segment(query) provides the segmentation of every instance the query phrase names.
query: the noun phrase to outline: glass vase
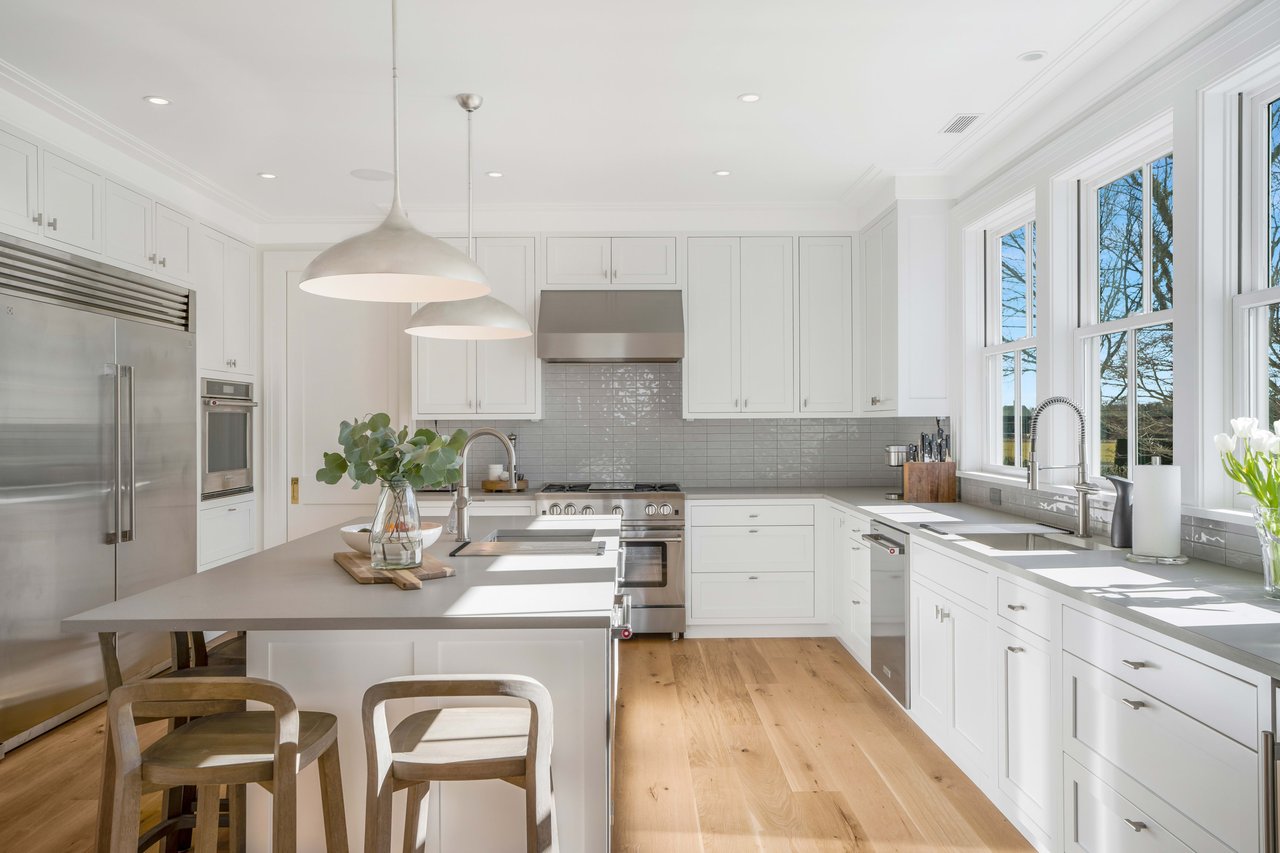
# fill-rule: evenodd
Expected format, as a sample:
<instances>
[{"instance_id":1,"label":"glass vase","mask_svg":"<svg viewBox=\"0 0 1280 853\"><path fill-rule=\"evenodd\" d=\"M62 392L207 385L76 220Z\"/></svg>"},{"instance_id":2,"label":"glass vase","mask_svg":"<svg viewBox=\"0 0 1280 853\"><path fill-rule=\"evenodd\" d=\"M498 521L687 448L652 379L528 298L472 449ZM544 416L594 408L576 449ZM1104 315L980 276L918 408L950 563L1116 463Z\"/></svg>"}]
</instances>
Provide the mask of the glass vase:
<instances>
[{"instance_id":1,"label":"glass vase","mask_svg":"<svg viewBox=\"0 0 1280 853\"><path fill-rule=\"evenodd\" d=\"M382 487L370 533L371 565L373 569L394 570L420 566L422 561L422 542L419 511L414 491L406 480L383 481Z\"/></svg>"},{"instance_id":2,"label":"glass vase","mask_svg":"<svg viewBox=\"0 0 1280 853\"><path fill-rule=\"evenodd\" d=\"M1264 577L1264 589L1267 596L1280 599L1280 507L1254 507L1255 524L1261 548Z\"/></svg>"}]
</instances>

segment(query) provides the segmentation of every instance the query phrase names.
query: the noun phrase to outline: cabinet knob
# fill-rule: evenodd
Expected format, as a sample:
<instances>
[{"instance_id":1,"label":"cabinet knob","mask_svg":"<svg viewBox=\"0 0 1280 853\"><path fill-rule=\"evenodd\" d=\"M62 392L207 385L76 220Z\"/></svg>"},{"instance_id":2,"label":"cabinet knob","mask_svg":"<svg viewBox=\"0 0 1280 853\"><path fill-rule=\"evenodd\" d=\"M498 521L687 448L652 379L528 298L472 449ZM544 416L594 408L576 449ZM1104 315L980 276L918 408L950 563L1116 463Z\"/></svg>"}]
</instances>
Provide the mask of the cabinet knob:
<instances>
[{"instance_id":1,"label":"cabinet knob","mask_svg":"<svg viewBox=\"0 0 1280 853\"><path fill-rule=\"evenodd\" d=\"M749 407L749 399L745 398L743 400L743 408L745 408Z\"/></svg>"},{"instance_id":2,"label":"cabinet knob","mask_svg":"<svg viewBox=\"0 0 1280 853\"><path fill-rule=\"evenodd\" d=\"M618 272L616 268L613 271L613 279L617 280L618 276Z\"/></svg>"},{"instance_id":3,"label":"cabinet knob","mask_svg":"<svg viewBox=\"0 0 1280 853\"><path fill-rule=\"evenodd\" d=\"M158 262L160 267L167 267L167 258L161 257Z\"/></svg>"},{"instance_id":4,"label":"cabinet knob","mask_svg":"<svg viewBox=\"0 0 1280 853\"><path fill-rule=\"evenodd\" d=\"M38 226L43 224L43 214L38 212L32 217L32 222L38 225Z\"/></svg>"},{"instance_id":5,"label":"cabinet knob","mask_svg":"<svg viewBox=\"0 0 1280 853\"><path fill-rule=\"evenodd\" d=\"M943 621L949 619L951 614L946 609L940 609L940 620Z\"/></svg>"},{"instance_id":6,"label":"cabinet knob","mask_svg":"<svg viewBox=\"0 0 1280 853\"><path fill-rule=\"evenodd\" d=\"M1139 832L1147 828L1147 824L1144 822L1125 818L1124 821L1128 826L1136 832Z\"/></svg>"},{"instance_id":7,"label":"cabinet knob","mask_svg":"<svg viewBox=\"0 0 1280 853\"><path fill-rule=\"evenodd\" d=\"M808 398L806 397L805 397L802 402L802 408L807 408L809 404Z\"/></svg>"},{"instance_id":8,"label":"cabinet knob","mask_svg":"<svg viewBox=\"0 0 1280 853\"><path fill-rule=\"evenodd\" d=\"M148 261L153 264L157 262L157 256L155 253L151 253L148 257Z\"/></svg>"},{"instance_id":9,"label":"cabinet knob","mask_svg":"<svg viewBox=\"0 0 1280 853\"><path fill-rule=\"evenodd\" d=\"M733 403L733 407L736 409L739 408L739 399L737 398L736 397Z\"/></svg>"},{"instance_id":10,"label":"cabinet knob","mask_svg":"<svg viewBox=\"0 0 1280 853\"><path fill-rule=\"evenodd\" d=\"M881 401L881 398L877 396L873 396L870 400L871 405L874 406L879 405Z\"/></svg>"},{"instance_id":11,"label":"cabinet knob","mask_svg":"<svg viewBox=\"0 0 1280 853\"><path fill-rule=\"evenodd\" d=\"M1146 706L1145 702L1141 700L1122 699L1123 704L1134 710L1138 710Z\"/></svg>"},{"instance_id":12,"label":"cabinet knob","mask_svg":"<svg viewBox=\"0 0 1280 853\"><path fill-rule=\"evenodd\" d=\"M57 225L58 221L56 217L54 217L49 219L48 223L48 227L53 231L57 231Z\"/></svg>"},{"instance_id":13,"label":"cabinet knob","mask_svg":"<svg viewBox=\"0 0 1280 853\"><path fill-rule=\"evenodd\" d=\"M1134 661L1125 659L1121 659L1122 664L1134 670L1138 670L1146 667L1149 665L1144 661Z\"/></svg>"}]
</instances>

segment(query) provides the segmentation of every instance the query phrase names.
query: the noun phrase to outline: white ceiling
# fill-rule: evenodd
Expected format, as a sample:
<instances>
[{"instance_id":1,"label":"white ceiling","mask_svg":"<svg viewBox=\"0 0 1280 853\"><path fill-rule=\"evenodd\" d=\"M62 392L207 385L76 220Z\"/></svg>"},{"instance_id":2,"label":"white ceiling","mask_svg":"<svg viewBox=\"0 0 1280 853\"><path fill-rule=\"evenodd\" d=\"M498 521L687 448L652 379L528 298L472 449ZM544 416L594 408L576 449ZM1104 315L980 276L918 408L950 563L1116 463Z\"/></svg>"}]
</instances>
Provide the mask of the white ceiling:
<instances>
[{"instance_id":1,"label":"white ceiling","mask_svg":"<svg viewBox=\"0 0 1280 853\"><path fill-rule=\"evenodd\" d=\"M504 171L504 179L477 178L478 205L579 205L816 204L841 202L870 167L890 173L935 173L954 163L958 139L938 132L956 112L986 112L988 129L1049 105L1054 92L1086 78L1089 58L1129 51L1145 61L1188 34L1166 23L1177 12L1192 29L1235 4L1218 0L639 0L400 0L404 178L409 204L461 204L464 199L465 118L452 95L470 90L486 97L476 117L476 169ZM274 218L303 220L368 216L387 201L389 185L353 179L350 170L390 166L389 3L378 0L3 0L0 58ZM1015 56L1030 49L1047 50L1048 60L1025 64ZM174 100L169 107L151 107L140 98L153 92ZM741 92L760 92L762 101L744 105L735 98ZM1138 43L1130 36L1143 29L1158 35ZM279 174L273 182L255 177L261 170Z\"/></svg>"}]
</instances>

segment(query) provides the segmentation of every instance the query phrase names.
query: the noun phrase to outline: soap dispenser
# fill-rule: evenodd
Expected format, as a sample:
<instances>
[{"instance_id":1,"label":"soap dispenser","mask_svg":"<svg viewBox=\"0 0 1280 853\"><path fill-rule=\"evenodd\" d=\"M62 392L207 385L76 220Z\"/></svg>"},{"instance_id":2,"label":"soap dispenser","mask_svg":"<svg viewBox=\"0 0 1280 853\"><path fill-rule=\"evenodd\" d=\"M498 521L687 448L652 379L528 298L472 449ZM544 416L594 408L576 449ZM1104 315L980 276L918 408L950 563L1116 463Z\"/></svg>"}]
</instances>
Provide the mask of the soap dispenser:
<instances>
[{"instance_id":1,"label":"soap dispenser","mask_svg":"<svg viewBox=\"0 0 1280 853\"><path fill-rule=\"evenodd\" d=\"M1116 494L1111 523L1111 546L1118 548L1132 548L1133 481L1122 477L1108 475L1104 478L1113 484L1116 490Z\"/></svg>"}]
</instances>

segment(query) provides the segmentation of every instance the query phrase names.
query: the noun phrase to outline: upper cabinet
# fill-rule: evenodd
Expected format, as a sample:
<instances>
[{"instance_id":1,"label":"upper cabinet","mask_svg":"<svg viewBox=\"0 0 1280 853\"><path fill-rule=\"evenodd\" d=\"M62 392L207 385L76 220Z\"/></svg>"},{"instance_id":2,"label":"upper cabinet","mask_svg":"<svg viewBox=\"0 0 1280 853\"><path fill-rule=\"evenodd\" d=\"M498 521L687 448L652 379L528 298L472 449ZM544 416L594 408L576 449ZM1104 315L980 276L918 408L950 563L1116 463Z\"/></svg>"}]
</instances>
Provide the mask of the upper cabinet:
<instances>
[{"instance_id":1,"label":"upper cabinet","mask_svg":"<svg viewBox=\"0 0 1280 853\"><path fill-rule=\"evenodd\" d=\"M254 268L254 250L249 246L205 226L197 226L189 246L196 294L197 342L197 360L200 369L253 376L256 370L252 341L256 310L256 294Z\"/></svg>"},{"instance_id":2,"label":"upper cabinet","mask_svg":"<svg viewBox=\"0 0 1280 853\"><path fill-rule=\"evenodd\" d=\"M193 279L195 257L194 248L196 224L192 219L157 202L155 216L155 263L162 275L187 283Z\"/></svg>"},{"instance_id":3,"label":"upper cabinet","mask_svg":"<svg viewBox=\"0 0 1280 853\"><path fill-rule=\"evenodd\" d=\"M936 200L901 200L860 235L863 291L861 341L862 384L859 410L865 414L911 416L949 414L947 378L947 298L946 277L949 202Z\"/></svg>"},{"instance_id":4,"label":"upper cabinet","mask_svg":"<svg viewBox=\"0 0 1280 853\"><path fill-rule=\"evenodd\" d=\"M554 286L580 285L600 287L672 286L678 283L676 268L676 239L672 237L548 237L546 241L547 253L546 284Z\"/></svg>"},{"instance_id":5,"label":"upper cabinet","mask_svg":"<svg viewBox=\"0 0 1280 853\"><path fill-rule=\"evenodd\" d=\"M103 214L104 227L103 255L110 262L183 283L191 282L194 276L196 229L194 220L129 188L108 179L105 183Z\"/></svg>"},{"instance_id":6,"label":"upper cabinet","mask_svg":"<svg viewBox=\"0 0 1280 853\"><path fill-rule=\"evenodd\" d=\"M798 242L799 258L799 338L800 414L850 414L854 409L853 301L854 295L852 237L800 237Z\"/></svg>"},{"instance_id":7,"label":"upper cabinet","mask_svg":"<svg viewBox=\"0 0 1280 853\"><path fill-rule=\"evenodd\" d=\"M0 129L0 228L15 233L39 233L42 221L38 193L39 150L35 144Z\"/></svg>"},{"instance_id":8,"label":"upper cabinet","mask_svg":"<svg viewBox=\"0 0 1280 853\"><path fill-rule=\"evenodd\" d=\"M481 415L488 419L535 419L540 412L539 373L535 337L503 341L454 341L414 336L413 341L413 412L416 420L465 415ZM490 295L520 310L534 326L536 311L535 240L531 238L477 238L476 243L476 262L485 271L493 290Z\"/></svg>"},{"instance_id":9,"label":"upper cabinet","mask_svg":"<svg viewBox=\"0 0 1280 853\"><path fill-rule=\"evenodd\" d=\"M853 307L857 290L853 275L853 238L837 237L759 237L692 237L687 244L685 408L686 416L851 416L854 412Z\"/></svg>"},{"instance_id":10,"label":"upper cabinet","mask_svg":"<svg viewBox=\"0 0 1280 853\"><path fill-rule=\"evenodd\" d=\"M685 403L688 414L726 414L767 415L794 410L793 299L794 295L792 237L752 237L748 238L690 238L688 242L688 266Z\"/></svg>"},{"instance_id":11,"label":"upper cabinet","mask_svg":"<svg viewBox=\"0 0 1280 853\"><path fill-rule=\"evenodd\" d=\"M104 177L79 164L45 149L41 153L41 210L37 217L42 226L42 237L69 247L97 253L102 251L102 212L104 188Z\"/></svg>"}]
</instances>

